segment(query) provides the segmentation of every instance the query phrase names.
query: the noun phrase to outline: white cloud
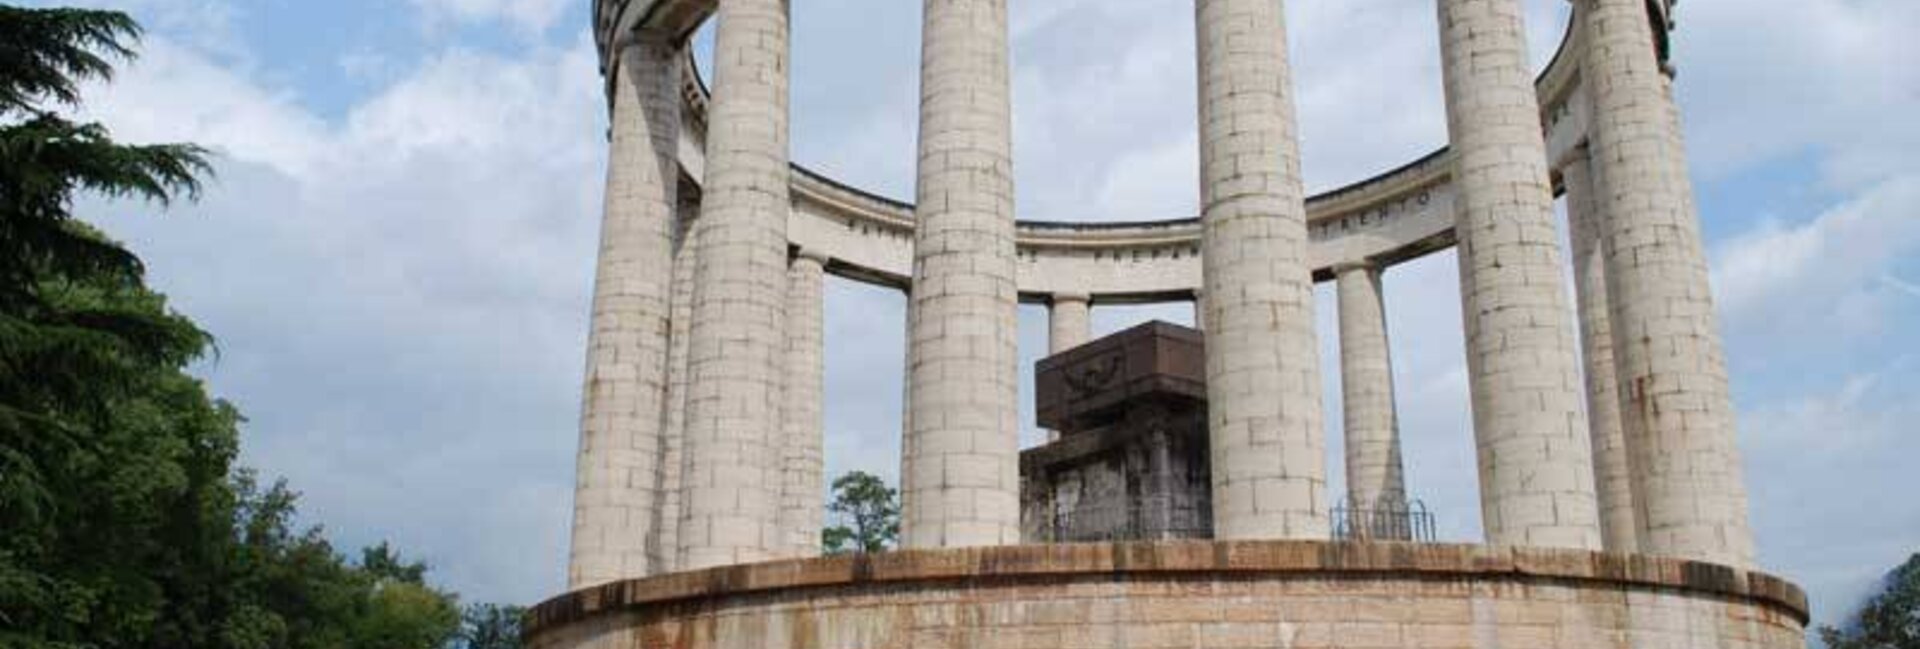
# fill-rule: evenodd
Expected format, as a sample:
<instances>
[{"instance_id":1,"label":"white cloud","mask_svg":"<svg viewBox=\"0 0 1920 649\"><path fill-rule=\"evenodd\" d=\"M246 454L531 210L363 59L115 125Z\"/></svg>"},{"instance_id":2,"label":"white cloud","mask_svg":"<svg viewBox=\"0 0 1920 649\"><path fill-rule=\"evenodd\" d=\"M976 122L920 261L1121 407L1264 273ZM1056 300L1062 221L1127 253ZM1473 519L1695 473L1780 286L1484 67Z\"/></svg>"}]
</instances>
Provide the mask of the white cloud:
<instances>
[{"instance_id":1,"label":"white cloud","mask_svg":"<svg viewBox=\"0 0 1920 649\"><path fill-rule=\"evenodd\" d=\"M1748 2L1718 1L1686 3L1680 10L1681 31L1677 35L1680 95L1687 112L1695 166L1709 182L1757 165L1796 155L1817 154L1826 181L1845 191L1857 190L1897 173L1914 171L1920 143L1920 123L1904 118L1920 95L1920 69L1908 63L1920 59L1920 42L1911 36L1920 26L1920 4L1905 0L1807 0L1770 3L1761 11Z\"/></svg>"},{"instance_id":2,"label":"white cloud","mask_svg":"<svg viewBox=\"0 0 1920 649\"><path fill-rule=\"evenodd\" d=\"M218 148L220 175L205 201L163 220L116 218L127 206L87 205L82 210L131 243L149 262L156 284L221 338L222 358L204 369L218 392L237 401L248 415L245 460L303 490L305 511L352 544L387 538L435 563L438 578L475 597L530 602L559 589L571 490L572 451L604 143L604 110L590 46L583 35L561 50L534 48L519 60L453 49L431 57L332 123L270 89L158 36L147 43L147 57L97 98L93 111L129 141L199 141Z\"/></svg>"},{"instance_id":3,"label":"white cloud","mask_svg":"<svg viewBox=\"0 0 1920 649\"><path fill-rule=\"evenodd\" d=\"M430 22L449 20L469 23L502 22L531 34L543 33L552 26L566 8L570 0L408 0L415 6L426 12Z\"/></svg>"},{"instance_id":4,"label":"white cloud","mask_svg":"<svg viewBox=\"0 0 1920 649\"><path fill-rule=\"evenodd\" d=\"M1888 311L1910 296L1890 274L1892 266L1920 252L1920 175L1886 181L1810 220L1793 225L1768 220L1749 231L1721 243L1715 250L1714 281L1722 310L1736 335L1758 335L1773 338L1823 335L1838 337L1830 342L1845 343L1848 336L1882 333L1890 322Z\"/></svg>"}]
</instances>

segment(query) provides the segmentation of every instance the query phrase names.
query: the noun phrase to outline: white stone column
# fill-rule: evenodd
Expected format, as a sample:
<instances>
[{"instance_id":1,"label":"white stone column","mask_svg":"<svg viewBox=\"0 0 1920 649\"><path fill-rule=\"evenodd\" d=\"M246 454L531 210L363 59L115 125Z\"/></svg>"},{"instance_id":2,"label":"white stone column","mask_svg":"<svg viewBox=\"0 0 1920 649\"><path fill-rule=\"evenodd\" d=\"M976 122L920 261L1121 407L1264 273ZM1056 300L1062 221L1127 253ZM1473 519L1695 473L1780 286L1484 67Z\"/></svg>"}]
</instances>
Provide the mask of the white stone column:
<instances>
[{"instance_id":1,"label":"white stone column","mask_svg":"<svg viewBox=\"0 0 1920 649\"><path fill-rule=\"evenodd\" d=\"M1593 109L1590 143L1601 213L1605 214L1606 276L1621 416L1632 458L1641 525L1640 552L1746 566L1755 558L1746 493L1717 318L1677 120L1657 56L1645 4L1639 0L1580 0L1575 6L1586 49L1581 68Z\"/></svg>"},{"instance_id":2,"label":"white stone column","mask_svg":"<svg viewBox=\"0 0 1920 649\"><path fill-rule=\"evenodd\" d=\"M1205 318L1205 308L1204 291L1196 290L1192 298L1193 320L1193 328L1202 331L1206 329L1204 320Z\"/></svg>"},{"instance_id":3,"label":"white stone column","mask_svg":"<svg viewBox=\"0 0 1920 649\"><path fill-rule=\"evenodd\" d=\"M649 575L657 570L647 544L657 541L655 526L659 494L661 437L670 309L671 245L677 192L678 164L675 156L679 125L680 90L678 50L667 43L650 40L624 44L613 67L612 127L605 204L596 275L583 402L569 571L569 587L578 588Z\"/></svg>"},{"instance_id":4,"label":"white stone column","mask_svg":"<svg viewBox=\"0 0 1920 649\"><path fill-rule=\"evenodd\" d=\"M910 299L909 428L904 441L902 543L909 548L985 546L1019 542L1015 252L1006 0L925 0L924 11L914 273Z\"/></svg>"},{"instance_id":5,"label":"white stone column","mask_svg":"<svg viewBox=\"0 0 1920 649\"><path fill-rule=\"evenodd\" d=\"M782 488L774 480L783 401L781 379L786 367L784 316L788 245L786 231L789 207L788 122L788 3L784 0L719 0L714 67L714 87L708 115L708 135L690 349L686 423L684 514L680 528L680 569L687 570L775 558L781 541L776 511Z\"/></svg>"},{"instance_id":6,"label":"white stone column","mask_svg":"<svg viewBox=\"0 0 1920 649\"><path fill-rule=\"evenodd\" d=\"M1090 296L1082 294L1056 293L1052 297L1049 309L1049 355L1056 355L1086 343L1091 339ZM1049 442L1060 439L1061 431L1048 430Z\"/></svg>"},{"instance_id":7,"label":"white stone column","mask_svg":"<svg viewBox=\"0 0 1920 649\"><path fill-rule=\"evenodd\" d=\"M791 261L787 278L787 368L785 390L783 469L783 495L779 516L790 556L809 557L819 555L824 517L823 441L824 433L824 268L828 258L815 251L803 249Z\"/></svg>"},{"instance_id":8,"label":"white stone column","mask_svg":"<svg viewBox=\"0 0 1920 649\"><path fill-rule=\"evenodd\" d=\"M679 563L679 523L684 513L685 433L691 323L697 256L697 223L698 205L683 198L678 210L679 229L674 248L669 339L670 343L667 359L668 377L664 410L661 458L661 490L656 523L658 540L651 548L655 555L655 574L677 571Z\"/></svg>"},{"instance_id":9,"label":"white stone column","mask_svg":"<svg viewBox=\"0 0 1920 649\"><path fill-rule=\"evenodd\" d=\"M1090 296L1083 294L1057 293L1052 296L1049 312L1049 355L1058 354L1087 343L1091 339L1090 304Z\"/></svg>"},{"instance_id":10,"label":"white stone column","mask_svg":"<svg viewBox=\"0 0 1920 649\"><path fill-rule=\"evenodd\" d=\"M1459 198L1457 231L1468 364L1479 461L1483 523L1490 544L1598 549L1601 545L1590 450L1568 298L1563 283L1563 264L1550 191L1544 135L1526 49L1520 0L1438 0L1447 108Z\"/></svg>"},{"instance_id":11,"label":"white stone column","mask_svg":"<svg viewBox=\"0 0 1920 649\"><path fill-rule=\"evenodd\" d=\"M1282 0L1195 0L1199 58L1204 300L1215 537L1221 539L1325 539L1329 533L1322 406L1311 275L1306 256L1308 239Z\"/></svg>"},{"instance_id":12,"label":"white stone column","mask_svg":"<svg viewBox=\"0 0 1920 649\"><path fill-rule=\"evenodd\" d=\"M1576 152L1561 170L1565 188L1584 369L1588 418L1602 534L1605 550L1618 553L1636 553L1638 529L1628 451L1621 422L1608 307L1603 232L1605 217L1598 209L1588 153L1584 148Z\"/></svg>"},{"instance_id":13,"label":"white stone column","mask_svg":"<svg viewBox=\"0 0 1920 649\"><path fill-rule=\"evenodd\" d=\"M1386 523L1388 518L1403 514L1407 501L1389 347L1379 270L1369 263L1342 264L1336 268L1346 463L1349 507L1376 515L1375 522ZM1412 529L1403 523L1375 525L1358 519L1356 531L1381 540L1407 540Z\"/></svg>"}]
</instances>

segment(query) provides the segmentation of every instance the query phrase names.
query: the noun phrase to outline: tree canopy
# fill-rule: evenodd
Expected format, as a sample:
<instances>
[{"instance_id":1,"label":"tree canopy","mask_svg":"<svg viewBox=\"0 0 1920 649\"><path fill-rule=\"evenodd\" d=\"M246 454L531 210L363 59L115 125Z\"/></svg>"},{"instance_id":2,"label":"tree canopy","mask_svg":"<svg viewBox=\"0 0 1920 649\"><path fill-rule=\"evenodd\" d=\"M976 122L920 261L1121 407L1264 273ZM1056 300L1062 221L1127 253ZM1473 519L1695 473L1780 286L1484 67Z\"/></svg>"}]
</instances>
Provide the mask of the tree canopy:
<instances>
[{"instance_id":1,"label":"tree canopy","mask_svg":"<svg viewBox=\"0 0 1920 649\"><path fill-rule=\"evenodd\" d=\"M837 478L831 485L834 497L827 507L838 523L822 529L823 550L829 554L856 552L884 552L898 541L900 511L896 490L888 486L879 477L860 471L854 471Z\"/></svg>"},{"instance_id":2,"label":"tree canopy","mask_svg":"<svg viewBox=\"0 0 1920 649\"><path fill-rule=\"evenodd\" d=\"M1818 633L1829 649L1920 649L1920 554L1915 554L1885 577L1883 590L1868 600L1843 627L1823 626Z\"/></svg>"},{"instance_id":3,"label":"tree canopy","mask_svg":"<svg viewBox=\"0 0 1920 649\"><path fill-rule=\"evenodd\" d=\"M0 648L190 647L220 649L434 649L462 641L463 620L454 596L426 584L427 567L382 544L363 550L357 562L332 547L318 527L296 527L296 495L282 482L263 487L251 472L236 466L242 417L234 405L214 398L186 368L212 351L213 338L146 286L139 257L71 214L76 195L142 200L162 207L177 199L196 199L211 170L205 150L190 144L132 145L117 143L103 125L74 122L58 111L78 107L84 83L110 79L114 61L132 58L141 29L119 12L70 9L26 9L0 4L0 540ZM517 627L494 621L488 643L459 646L517 647Z\"/></svg>"}]
</instances>

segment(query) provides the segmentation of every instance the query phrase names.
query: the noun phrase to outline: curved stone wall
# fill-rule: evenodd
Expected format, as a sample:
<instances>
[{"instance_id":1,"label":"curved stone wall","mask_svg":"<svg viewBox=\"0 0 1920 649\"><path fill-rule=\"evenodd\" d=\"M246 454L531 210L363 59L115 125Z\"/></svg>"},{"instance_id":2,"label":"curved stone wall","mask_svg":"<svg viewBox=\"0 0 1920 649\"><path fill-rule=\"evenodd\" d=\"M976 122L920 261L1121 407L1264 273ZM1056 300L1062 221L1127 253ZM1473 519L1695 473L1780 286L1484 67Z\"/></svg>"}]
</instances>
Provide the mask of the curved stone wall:
<instances>
[{"instance_id":1,"label":"curved stone wall","mask_svg":"<svg viewBox=\"0 0 1920 649\"><path fill-rule=\"evenodd\" d=\"M1054 293L1089 295L1100 304L1189 300L1200 287L1199 224L1197 217L1146 223L1056 223L1021 221L1017 231L1020 263L1016 282L1024 301L1041 302ZM1307 199L1312 236L1308 255L1317 281L1331 280L1333 267L1352 262L1386 266L1454 246L1453 159L1444 147L1421 159L1371 178ZM905 289L912 261L912 205L868 193L797 166L792 177L794 207L788 229L793 244L830 258L829 272L850 279ZM1588 110L1578 82L1577 61L1563 54L1576 44L1577 33L1570 32L1537 84L1550 159L1558 166L1584 142ZM685 36L710 15L714 0L596 0L596 26L603 57L611 52L615 36L640 30ZM704 147L707 92L689 57L680 157L688 181L696 185L705 173Z\"/></svg>"},{"instance_id":2,"label":"curved stone wall","mask_svg":"<svg viewBox=\"0 0 1920 649\"><path fill-rule=\"evenodd\" d=\"M1769 575L1698 563L1574 551L1438 545L1289 542L1193 542L1158 544L1028 546L896 553L735 566L617 583L565 595L535 607L529 618L530 646L543 649L634 648L716 649L934 647L1276 647L1609 647L1690 647L1780 649L1805 646L1806 600L1799 588Z\"/></svg>"}]
</instances>

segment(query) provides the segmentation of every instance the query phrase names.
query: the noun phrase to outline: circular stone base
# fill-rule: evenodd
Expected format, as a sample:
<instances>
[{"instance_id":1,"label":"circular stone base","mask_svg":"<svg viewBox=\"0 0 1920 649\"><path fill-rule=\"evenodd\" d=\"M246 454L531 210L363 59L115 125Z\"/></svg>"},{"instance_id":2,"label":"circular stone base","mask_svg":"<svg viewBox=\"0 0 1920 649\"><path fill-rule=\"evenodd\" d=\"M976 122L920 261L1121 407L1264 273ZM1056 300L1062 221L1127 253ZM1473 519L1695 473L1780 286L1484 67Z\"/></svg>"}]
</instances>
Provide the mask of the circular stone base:
<instances>
[{"instance_id":1,"label":"circular stone base","mask_svg":"<svg viewBox=\"0 0 1920 649\"><path fill-rule=\"evenodd\" d=\"M1703 563L1563 550L1395 543L1247 542L1027 546L903 552L734 566L616 583L566 594L535 607L528 620L529 646L544 649L742 649L997 648L1309 647L1544 648L1804 648L1807 601L1799 588L1772 576Z\"/></svg>"}]
</instances>

